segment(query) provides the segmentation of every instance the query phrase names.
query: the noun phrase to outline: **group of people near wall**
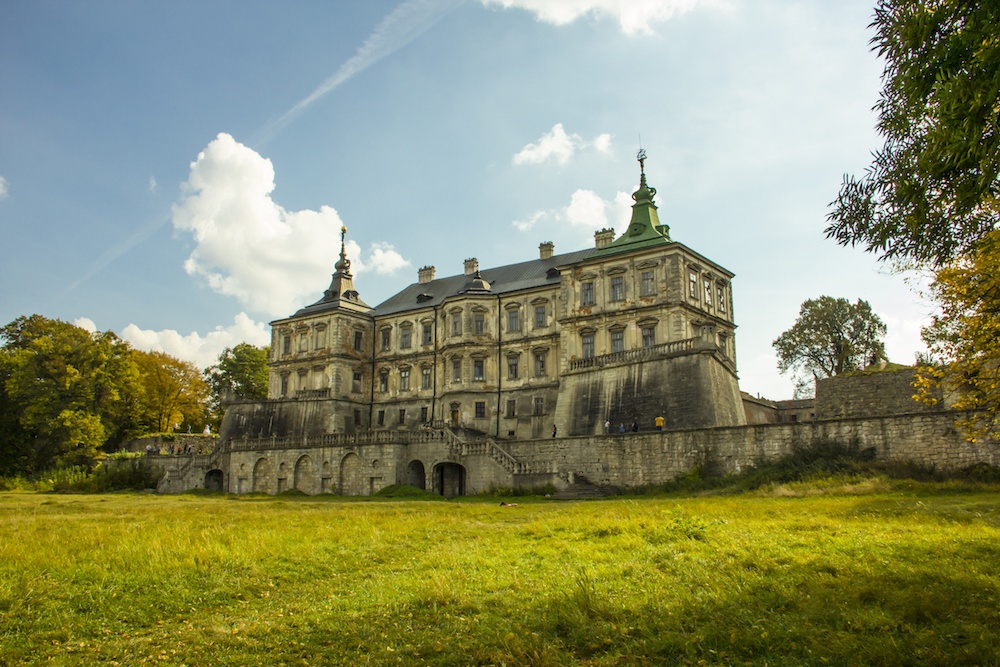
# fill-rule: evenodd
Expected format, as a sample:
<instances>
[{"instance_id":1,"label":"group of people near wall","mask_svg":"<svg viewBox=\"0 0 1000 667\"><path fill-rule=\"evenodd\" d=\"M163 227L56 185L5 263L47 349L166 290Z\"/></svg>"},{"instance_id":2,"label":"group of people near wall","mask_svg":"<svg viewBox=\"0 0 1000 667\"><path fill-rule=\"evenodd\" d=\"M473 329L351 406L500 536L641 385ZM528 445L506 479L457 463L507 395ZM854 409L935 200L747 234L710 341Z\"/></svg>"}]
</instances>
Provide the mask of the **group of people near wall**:
<instances>
[{"instance_id":1,"label":"group of people near wall","mask_svg":"<svg viewBox=\"0 0 1000 667\"><path fill-rule=\"evenodd\" d=\"M620 422L618 429L618 434L623 434L630 431L635 432L639 432L639 424L634 420L628 428L624 422ZM658 415L654 420L655 430L662 431L665 421L664 417ZM605 433L609 435L612 431L612 425L610 420L606 420L604 425Z\"/></svg>"}]
</instances>

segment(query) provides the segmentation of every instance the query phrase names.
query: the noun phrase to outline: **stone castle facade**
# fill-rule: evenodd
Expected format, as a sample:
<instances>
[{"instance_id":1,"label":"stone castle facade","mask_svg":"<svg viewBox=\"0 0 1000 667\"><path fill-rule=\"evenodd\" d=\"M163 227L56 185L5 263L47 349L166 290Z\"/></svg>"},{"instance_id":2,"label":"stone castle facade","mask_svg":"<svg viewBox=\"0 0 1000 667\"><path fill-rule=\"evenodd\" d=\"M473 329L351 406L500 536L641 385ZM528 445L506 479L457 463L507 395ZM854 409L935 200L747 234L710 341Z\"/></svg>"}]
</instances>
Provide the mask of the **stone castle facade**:
<instances>
[{"instance_id":1,"label":"stone castle facade","mask_svg":"<svg viewBox=\"0 0 1000 667\"><path fill-rule=\"evenodd\" d=\"M832 437L879 449L884 457L906 457L948 467L996 457L962 442L947 414L926 414L904 401L891 417L872 414L872 401L864 401L865 413L839 393L819 418L812 404L793 409L740 395L737 377L732 272L671 238L668 226L660 222L652 188L642 168L628 229L616 238L613 230L597 231L594 247L557 255L551 243L541 243L537 259L486 269L470 258L461 273L437 279L434 266L419 269L418 280L374 308L364 302L355 287L343 241L329 288L318 301L273 324L268 399L228 403L217 447L210 453L166 460L160 491L210 488L237 493L278 493L295 488L306 493L372 494L391 484L407 484L451 497L502 487L608 488L662 483L699 466L735 473L753 462ZM781 420L782 411L813 423L762 423ZM663 431L653 428L662 416Z\"/></svg>"},{"instance_id":2,"label":"stone castle facade","mask_svg":"<svg viewBox=\"0 0 1000 667\"><path fill-rule=\"evenodd\" d=\"M745 423L736 370L731 272L670 237L669 228L659 221L653 189L642 172L628 229L616 239L612 229L595 233L595 247L559 255L550 243L541 244L538 259L482 270L475 259L466 260L463 273L435 279L435 267L420 268L417 281L375 307L368 306L355 288L343 244L331 283L319 301L272 325L269 397L272 401L315 401L319 407L278 421L270 409L257 416L244 414L235 431L242 435L336 434L446 426L470 430L504 439L535 438L550 434L581 435L602 433L606 422L651 428L660 415L668 428L727 426Z\"/></svg>"}]
</instances>

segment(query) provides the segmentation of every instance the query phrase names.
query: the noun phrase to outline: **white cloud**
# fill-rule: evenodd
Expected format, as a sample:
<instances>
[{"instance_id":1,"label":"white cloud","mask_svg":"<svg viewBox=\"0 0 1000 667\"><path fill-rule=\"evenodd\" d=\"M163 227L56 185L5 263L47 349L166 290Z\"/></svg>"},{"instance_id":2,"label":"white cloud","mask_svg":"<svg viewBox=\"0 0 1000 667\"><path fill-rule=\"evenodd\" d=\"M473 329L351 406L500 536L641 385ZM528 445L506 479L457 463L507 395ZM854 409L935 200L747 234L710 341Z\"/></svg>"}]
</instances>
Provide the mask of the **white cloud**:
<instances>
[{"instance_id":1,"label":"white cloud","mask_svg":"<svg viewBox=\"0 0 1000 667\"><path fill-rule=\"evenodd\" d=\"M318 210L287 211L271 199L276 180L271 162L223 132L211 142L192 164L189 179L182 186L183 200L173 207L173 223L176 229L192 233L196 246L184 264L188 274L202 277L214 291L237 298L245 308L272 316L286 315L303 304L306 296L317 293L327 285L340 250L340 229L344 225L336 210L325 205ZM370 269L380 273L391 273L408 264L388 243L373 243L368 260L361 260L359 246L351 240L346 246L354 274Z\"/></svg>"},{"instance_id":2,"label":"white cloud","mask_svg":"<svg viewBox=\"0 0 1000 667\"><path fill-rule=\"evenodd\" d=\"M0 175L0 200L6 199L8 196L8 188L6 179Z\"/></svg>"},{"instance_id":3,"label":"white cloud","mask_svg":"<svg viewBox=\"0 0 1000 667\"><path fill-rule=\"evenodd\" d=\"M264 323L255 321L242 312L235 316L232 324L226 327L218 326L212 331L204 335L194 332L184 335L170 329L158 331L143 329L131 323L122 330L120 337L139 350L163 352L184 360L192 362L200 368L205 368L215 363L220 353L226 348L244 342L259 346L270 344L270 336L268 328Z\"/></svg>"},{"instance_id":4,"label":"white cloud","mask_svg":"<svg viewBox=\"0 0 1000 667\"><path fill-rule=\"evenodd\" d=\"M630 218L632 201L630 195L619 191L613 200L609 201L602 198L593 191L578 189L573 193L567 206L560 208L536 211L526 219L513 221L512 225L521 232L528 232L541 222L557 229L571 228L589 234L608 227L623 228L627 225Z\"/></svg>"},{"instance_id":5,"label":"white cloud","mask_svg":"<svg viewBox=\"0 0 1000 667\"><path fill-rule=\"evenodd\" d=\"M562 123L556 123L550 132L541 136L536 143L530 143L525 146L513 157L513 163L517 165L526 164L541 164L550 160L554 160L560 164L566 164L573 156L577 149L582 149L592 146L601 153L609 153L611 146L611 135L606 133L600 135L591 142L586 141L578 134L567 134Z\"/></svg>"},{"instance_id":6,"label":"white cloud","mask_svg":"<svg viewBox=\"0 0 1000 667\"><path fill-rule=\"evenodd\" d=\"M607 227L607 210L610 205L592 191L579 189L573 193L570 204L566 207L564 212L566 220L573 225L595 230Z\"/></svg>"},{"instance_id":7,"label":"white cloud","mask_svg":"<svg viewBox=\"0 0 1000 667\"><path fill-rule=\"evenodd\" d=\"M611 150L611 135L607 133L604 133L595 138L592 145L599 153L610 154Z\"/></svg>"},{"instance_id":8,"label":"white cloud","mask_svg":"<svg viewBox=\"0 0 1000 667\"><path fill-rule=\"evenodd\" d=\"M545 218L548 214L544 211L536 211L525 220L515 221L512 222L513 226L520 231L528 231L534 227L536 223Z\"/></svg>"},{"instance_id":9,"label":"white cloud","mask_svg":"<svg viewBox=\"0 0 1000 667\"><path fill-rule=\"evenodd\" d=\"M393 247L391 244L384 242L376 242L372 244L369 256L365 263L365 268L370 268L379 274L387 275L392 274L400 269L412 265L409 261L404 259Z\"/></svg>"},{"instance_id":10,"label":"white cloud","mask_svg":"<svg viewBox=\"0 0 1000 667\"><path fill-rule=\"evenodd\" d=\"M623 32L628 35L643 34L651 34L653 24L665 21L700 6L726 6L726 0L481 0L485 6L498 5L506 9L519 8L534 13L539 20L556 25L566 25L584 16L592 16L600 18L608 17L618 21Z\"/></svg>"},{"instance_id":11,"label":"white cloud","mask_svg":"<svg viewBox=\"0 0 1000 667\"><path fill-rule=\"evenodd\" d=\"M149 192L153 193L157 192L158 188L158 184L154 176L150 176L148 183L148 188Z\"/></svg>"},{"instance_id":12,"label":"white cloud","mask_svg":"<svg viewBox=\"0 0 1000 667\"><path fill-rule=\"evenodd\" d=\"M74 325L83 329L91 333L97 332L97 328L95 322L89 318L84 317L80 317L73 321Z\"/></svg>"}]
</instances>

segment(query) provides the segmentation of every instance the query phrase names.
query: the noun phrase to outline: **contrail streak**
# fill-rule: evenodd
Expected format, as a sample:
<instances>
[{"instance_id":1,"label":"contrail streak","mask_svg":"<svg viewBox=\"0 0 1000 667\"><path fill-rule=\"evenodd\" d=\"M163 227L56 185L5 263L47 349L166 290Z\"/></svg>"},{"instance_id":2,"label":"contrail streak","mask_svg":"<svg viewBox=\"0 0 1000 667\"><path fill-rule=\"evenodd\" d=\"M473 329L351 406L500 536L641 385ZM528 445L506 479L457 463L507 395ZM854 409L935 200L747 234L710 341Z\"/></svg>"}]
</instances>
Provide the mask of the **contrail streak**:
<instances>
[{"instance_id":1,"label":"contrail streak","mask_svg":"<svg viewBox=\"0 0 1000 667\"><path fill-rule=\"evenodd\" d=\"M278 118L264 127L255 139L255 143L264 143L312 104L354 77L411 42L460 5L465 0L406 0L389 13L376 27L352 57L343 63L338 70L311 93Z\"/></svg>"}]
</instances>

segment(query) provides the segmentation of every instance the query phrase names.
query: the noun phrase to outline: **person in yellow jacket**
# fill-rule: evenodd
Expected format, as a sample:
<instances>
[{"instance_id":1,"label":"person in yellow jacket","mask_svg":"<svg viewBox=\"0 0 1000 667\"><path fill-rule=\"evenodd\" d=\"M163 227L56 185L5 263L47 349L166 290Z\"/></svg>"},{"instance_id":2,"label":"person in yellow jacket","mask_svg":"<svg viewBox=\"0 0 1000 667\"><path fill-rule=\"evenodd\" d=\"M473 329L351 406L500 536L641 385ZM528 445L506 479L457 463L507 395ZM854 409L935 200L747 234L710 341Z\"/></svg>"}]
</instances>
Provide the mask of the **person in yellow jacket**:
<instances>
[{"instance_id":1,"label":"person in yellow jacket","mask_svg":"<svg viewBox=\"0 0 1000 667\"><path fill-rule=\"evenodd\" d=\"M664 421L664 417L660 416L657 416L654 421L656 430L661 431L663 430Z\"/></svg>"}]
</instances>

